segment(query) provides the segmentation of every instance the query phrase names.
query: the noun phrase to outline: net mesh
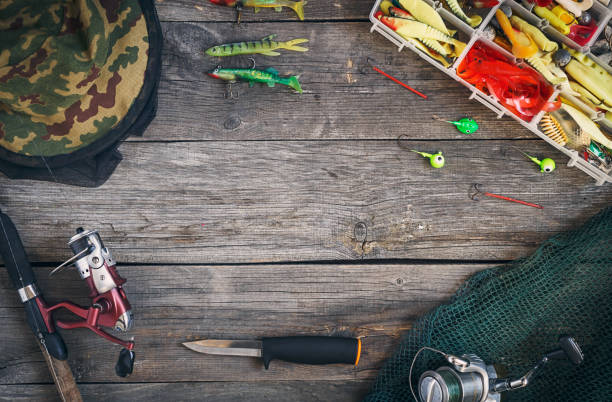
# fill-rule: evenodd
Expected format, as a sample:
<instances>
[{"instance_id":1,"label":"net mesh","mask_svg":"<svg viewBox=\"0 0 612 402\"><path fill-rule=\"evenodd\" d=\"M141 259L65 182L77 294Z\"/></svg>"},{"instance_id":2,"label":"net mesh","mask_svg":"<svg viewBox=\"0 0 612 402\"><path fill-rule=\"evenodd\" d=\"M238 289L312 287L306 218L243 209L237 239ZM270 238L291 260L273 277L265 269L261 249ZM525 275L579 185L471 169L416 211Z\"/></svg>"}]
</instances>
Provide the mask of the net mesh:
<instances>
[{"instance_id":1,"label":"net mesh","mask_svg":"<svg viewBox=\"0 0 612 402\"><path fill-rule=\"evenodd\" d=\"M612 236L612 206L599 213L578 230L562 233L547 240L532 256L501 266L479 272L466 281L447 304L439 307L422 317L404 337L398 350L382 369L366 401L413 401L409 386L409 367L419 347L429 346L457 356L466 353L478 354L488 365L494 363L503 376L521 377L547 352L557 348L559 335L573 335L582 349L586 358L580 367L565 361L553 362L526 388L504 393L504 401L612 401ZM418 357L414 367L412 381L415 392L420 373L446 365L440 355L426 351Z\"/></svg>"}]
</instances>

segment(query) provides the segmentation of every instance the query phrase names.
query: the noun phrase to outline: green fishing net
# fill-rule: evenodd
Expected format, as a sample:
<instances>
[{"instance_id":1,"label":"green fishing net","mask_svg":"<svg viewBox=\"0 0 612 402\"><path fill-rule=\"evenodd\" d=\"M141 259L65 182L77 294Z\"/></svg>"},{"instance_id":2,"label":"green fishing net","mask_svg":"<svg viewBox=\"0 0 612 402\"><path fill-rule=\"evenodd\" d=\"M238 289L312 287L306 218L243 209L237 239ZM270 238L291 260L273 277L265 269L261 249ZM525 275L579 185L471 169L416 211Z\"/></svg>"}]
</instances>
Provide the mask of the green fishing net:
<instances>
[{"instance_id":1,"label":"green fishing net","mask_svg":"<svg viewBox=\"0 0 612 402\"><path fill-rule=\"evenodd\" d=\"M471 353L478 355L487 363L507 370L506 374L515 378L522 376L547 352L557 348L559 335L573 335L584 352L584 363L577 367L565 361L552 361L528 387L502 394L505 401L612 401L612 206L590 219L581 229L560 234L549 239L531 256L506 265L485 270L474 275L457 291L448 304L440 306L419 320L403 339L398 351L383 367L366 401L413 401L409 386L409 368L415 354L421 346L428 346L456 355ZM421 372L447 365L440 355L426 351L419 355L414 367L412 382L415 389Z\"/></svg>"}]
</instances>

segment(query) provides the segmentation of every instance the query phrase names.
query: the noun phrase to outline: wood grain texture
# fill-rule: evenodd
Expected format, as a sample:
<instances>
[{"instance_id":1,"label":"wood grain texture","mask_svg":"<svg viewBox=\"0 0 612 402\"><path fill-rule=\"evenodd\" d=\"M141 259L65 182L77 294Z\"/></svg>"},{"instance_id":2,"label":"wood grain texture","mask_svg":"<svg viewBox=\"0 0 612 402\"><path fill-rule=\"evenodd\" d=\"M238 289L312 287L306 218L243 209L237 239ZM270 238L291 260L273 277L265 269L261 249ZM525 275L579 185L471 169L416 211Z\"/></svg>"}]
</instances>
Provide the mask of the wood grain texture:
<instances>
[{"instance_id":1,"label":"wood grain texture","mask_svg":"<svg viewBox=\"0 0 612 402\"><path fill-rule=\"evenodd\" d=\"M231 8L214 5L208 0L156 0L156 7L161 21L196 21L233 23L236 19L235 11ZM336 0L332 2L319 0L309 0L304 9L306 22L320 20L332 21L358 19L367 19L374 2L370 0ZM259 22L284 21L291 22L298 21L296 14L285 7L282 12L276 12L272 9L265 9L256 14L252 8L245 8L242 18L244 22L254 21Z\"/></svg>"},{"instance_id":2,"label":"wood grain texture","mask_svg":"<svg viewBox=\"0 0 612 402\"><path fill-rule=\"evenodd\" d=\"M325 402L332 400L351 402L362 400L370 386L370 382L345 380L339 381L304 381L278 381L240 382L236 381L218 382L150 383L108 384L80 384L85 400L90 401L112 402L119 401L153 401L171 397L173 401L199 401L222 402L247 401L252 402L288 401ZM53 386L35 384L33 385L12 385L6 386L0 385L0 401L20 402L29 401L55 401Z\"/></svg>"},{"instance_id":3,"label":"wood grain texture","mask_svg":"<svg viewBox=\"0 0 612 402\"><path fill-rule=\"evenodd\" d=\"M395 141L263 141L265 142L126 143L119 148L126 158L106 185L89 190L46 183L0 179L1 187L10 190L0 194L0 208L15 221L32 262L59 262L70 256L66 243L77 225L99 229L103 238L120 262L153 263L227 263L392 258L478 260L507 260L526 255L552 234L573 228L612 202L611 187L595 187L590 178L578 170L564 166L564 157L539 140L520 143L534 155L545 155L556 159L559 166L553 174L545 175L506 141L450 141L428 142L408 141L402 146L427 151L444 150L448 164L443 170L432 169L425 158L399 147ZM543 205L544 211L491 198L477 203L467 197L471 184L480 181L488 190Z\"/></svg>"},{"instance_id":4,"label":"wood grain texture","mask_svg":"<svg viewBox=\"0 0 612 402\"><path fill-rule=\"evenodd\" d=\"M120 266L119 271L128 281L125 287L135 314L135 327L130 333L136 341L134 373L125 380L115 376L114 365L120 348L84 330L61 331L69 351L69 362L77 382L153 382L331 380L371 380L397 345L400 333L410 328L416 318L449 298L462 282L473 273L489 266L484 264L424 265L391 264L353 265L302 265L259 266ZM202 355L185 348L181 342L205 338L232 339L254 339L266 336L283 336L288 335L338 335L363 337L363 350L359 366L343 365L317 366L299 365L275 361L265 371L259 359ZM0 314L3 324L0 348L0 384L41 383L49 382L49 372L34 339L30 336L18 298L8 283L6 271L0 269ZM49 304L68 297L80 304L88 304L86 289L76 272L65 272L56 280L46 277L51 268L35 268L40 285Z\"/></svg>"},{"instance_id":5,"label":"wood grain texture","mask_svg":"<svg viewBox=\"0 0 612 402\"><path fill-rule=\"evenodd\" d=\"M336 24L313 23L287 23L243 24L237 28L230 24L192 23L163 23L165 42L158 114L142 140L285 140L308 139L395 139L403 134L415 139L516 139L535 138L535 135L507 116L501 119L476 101L468 100L469 91L408 50L398 52L396 47L377 33L369 33L370 24L363 22L345 22ZM281 85L271 88L258 84L250 89L245 82L232 86L239 99L224 99L226 83L205 75L219 63L226 67L248 67L252 65L248 57L214 58L202 53L208 48L221 43L258 39L276 32L279 40L308 37L310 51L306 53L283 51L279 57L254 56L257 68L275 67L282 75L299 74L304 93L300 95ZM478 134L467 137L449 124L433 120L432 115L440 115L453 121L469 115L480 123ZM374 71L369 63L373 64L429 95L427 100L422 99Z\"/></svg>"}]
</instances>

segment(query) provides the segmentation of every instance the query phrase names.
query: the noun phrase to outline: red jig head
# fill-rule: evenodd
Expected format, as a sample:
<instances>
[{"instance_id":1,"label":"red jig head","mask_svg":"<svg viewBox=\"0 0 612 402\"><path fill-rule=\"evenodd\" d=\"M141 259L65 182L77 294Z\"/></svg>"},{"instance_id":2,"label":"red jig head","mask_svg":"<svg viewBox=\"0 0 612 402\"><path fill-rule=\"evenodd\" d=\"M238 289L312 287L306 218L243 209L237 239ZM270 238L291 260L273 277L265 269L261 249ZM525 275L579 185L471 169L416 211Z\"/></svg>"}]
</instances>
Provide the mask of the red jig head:
<instances>
[{"instance_id":1,"label":"red jig head","mask_svg":"<svg viewBox=\"0 0 612 402\"><path fill-rule=\"evenodd\" d=\"M122 340L106 332L102 328L111 328L117 331L126 332L133 326L133 316L127 296L122 287L126 280L119 275L116 268L116 264L110 252L104 245L97 231L86 231L79 227L76 235L72 237L68 243L74 254L72 258L52 271L51 276L69 264L74 263L81 277L88 285L91 304L87 309L70 302L62 302L49 307L41 305L41 310L46 322L51 322L52 312L63 307L82 319L66 322L58 320L54 323L59 327L65 329L86 328L102 337L125 348L121 353L116 366L117 375L124 377L132 372L134 359L134 342Z\"/></svg>"}]
</instances>

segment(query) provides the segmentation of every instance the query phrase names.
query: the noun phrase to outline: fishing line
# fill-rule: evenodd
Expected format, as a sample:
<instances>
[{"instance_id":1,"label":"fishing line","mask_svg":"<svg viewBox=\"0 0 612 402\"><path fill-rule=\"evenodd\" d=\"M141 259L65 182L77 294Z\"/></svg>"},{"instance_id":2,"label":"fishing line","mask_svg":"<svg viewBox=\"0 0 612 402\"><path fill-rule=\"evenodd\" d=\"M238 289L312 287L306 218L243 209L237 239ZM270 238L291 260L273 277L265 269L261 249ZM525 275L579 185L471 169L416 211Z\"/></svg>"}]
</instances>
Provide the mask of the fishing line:
<instances>
[{"instance_id":1,"label":"fishing line","mask_svg":"<svg viewBox=\"0 0 612 402\"><path fill-rule=\"evenodd\" d=\"M411 363L409 373L409 384L411 393L413 397L416 401L419 401L414 391L412 384L412 373L414 365L418 356L422 351L427 350L438 353L447 358L447 354L437 349L429 347L424 346L419 349L416 353Z\"/></svg>"}]
</instances>

